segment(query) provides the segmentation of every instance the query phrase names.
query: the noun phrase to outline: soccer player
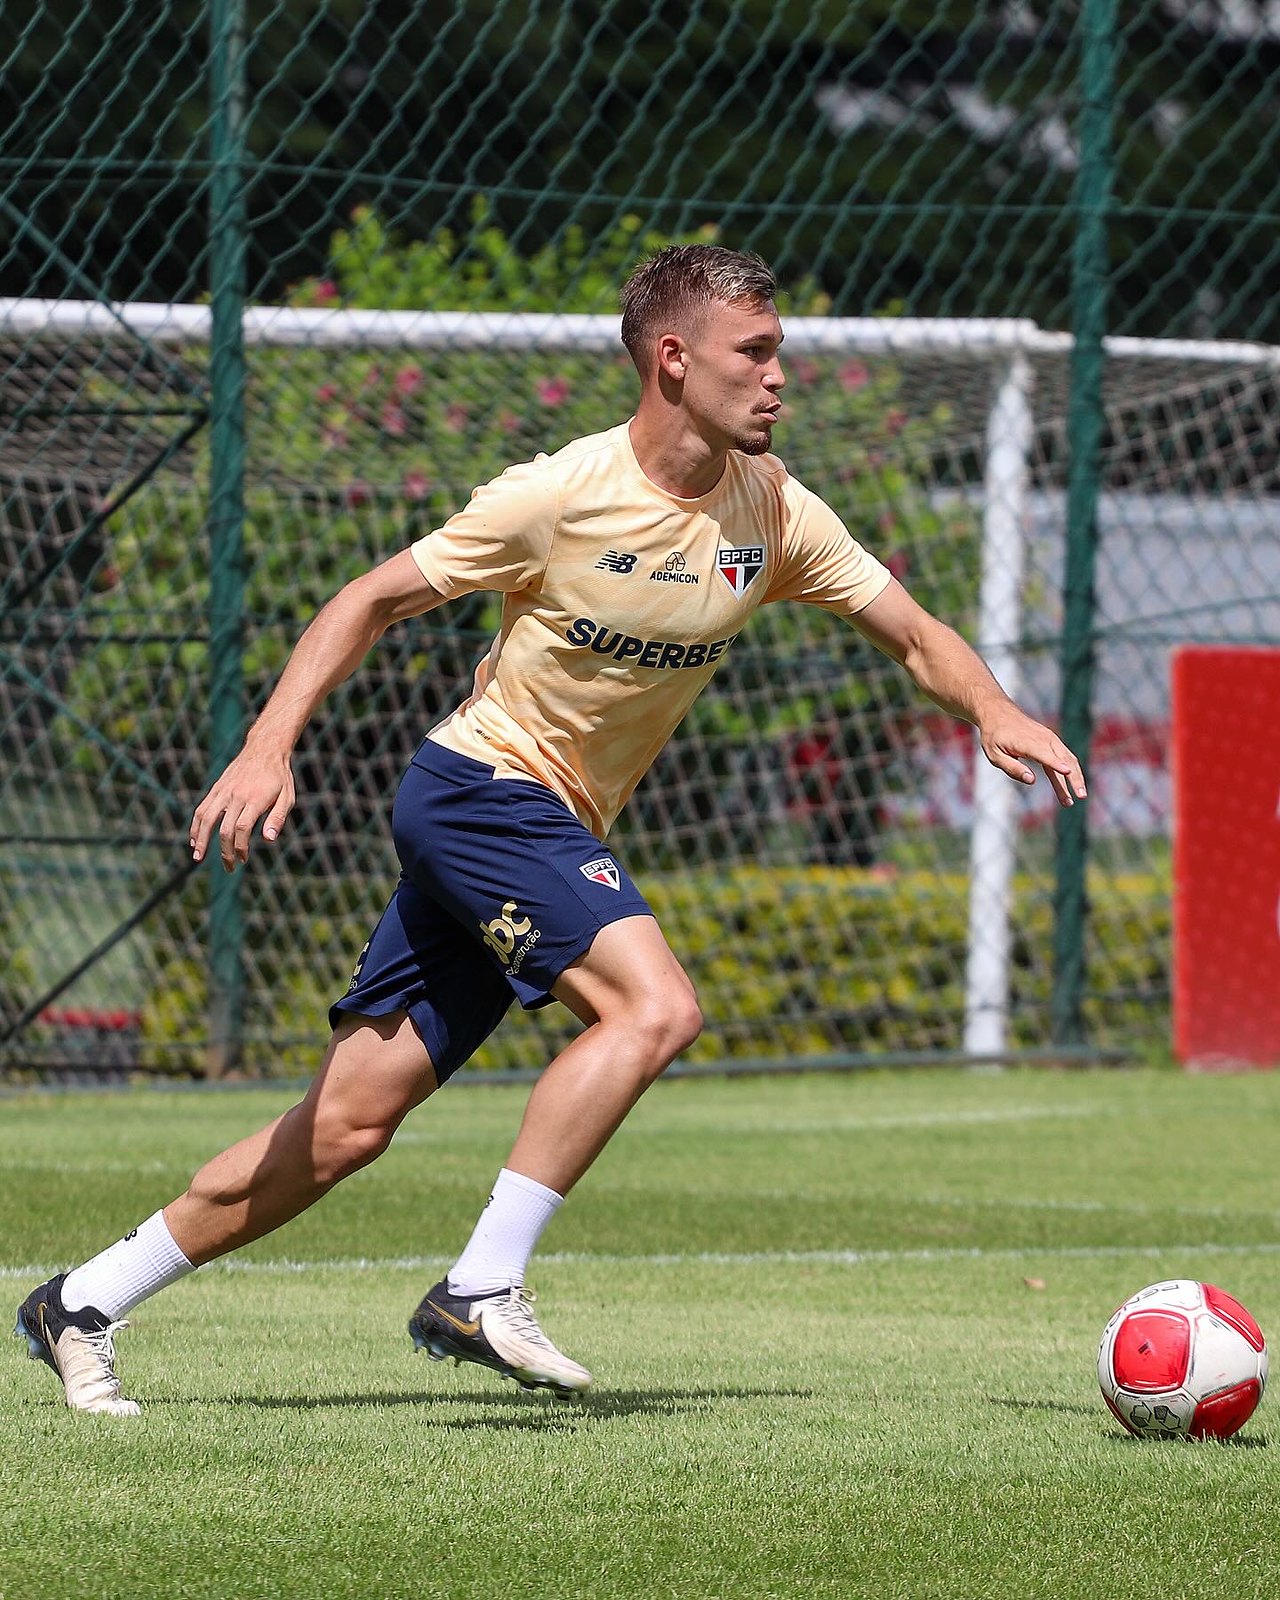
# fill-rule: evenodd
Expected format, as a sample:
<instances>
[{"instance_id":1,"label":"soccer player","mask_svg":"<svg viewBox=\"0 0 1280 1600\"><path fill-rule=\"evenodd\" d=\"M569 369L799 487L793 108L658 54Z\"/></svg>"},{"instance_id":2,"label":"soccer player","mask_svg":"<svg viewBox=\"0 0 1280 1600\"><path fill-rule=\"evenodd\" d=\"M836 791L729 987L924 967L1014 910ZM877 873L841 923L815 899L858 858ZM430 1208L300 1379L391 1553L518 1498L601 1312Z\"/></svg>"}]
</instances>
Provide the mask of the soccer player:
<instances>
[{"instance_id":1,"label":"soccer player","mask_svg":"<svg viewBox=\"0 0 1280 1600\"><path fill-rule=\"evenodd\" d=\"M669 246L639 267L622 288L622 338L640 374L641 398L631 420L505 471L440 528L343 587L307 627L242 749L194 811L189 843L197 862L216 844L227 871L248 860L254 827L275 841L296 802L290 755L309 720L390 626L477 589L503 594L501 625L464 704L429 732L412 758L395 799L392 828L403 873L330 1018L332 1036L317 1076L301 1102L197 1171L187 1191L88 1262L32 1291L19 1310L17 1330L61 1377L72 1408L132 1416L115 1370L114 1336L137 1303L202 1265L276 1229L386 1149L400 1121L470 1057L511 1005L566 1004L584 1028L536 1081L510 1154L463 1252L409 1319L413 1341L438 1358L451 1354L563 1397L587 1390L592 1376L543 1334L523 1286L540 1233L647 1086L697 1037L702 1022L694 990L641 894L604 840L618 812L758 605L791 599L835 611L900 664L929 698L977 727L986 756L1013 779L1030 785L1038 763L1062 806L1087 794L1079 762L1057 737L1008 699L976 652L922 607L769 450L784 387L774 276L760 259L711 245Z\"/></svg>"}]
</instances>

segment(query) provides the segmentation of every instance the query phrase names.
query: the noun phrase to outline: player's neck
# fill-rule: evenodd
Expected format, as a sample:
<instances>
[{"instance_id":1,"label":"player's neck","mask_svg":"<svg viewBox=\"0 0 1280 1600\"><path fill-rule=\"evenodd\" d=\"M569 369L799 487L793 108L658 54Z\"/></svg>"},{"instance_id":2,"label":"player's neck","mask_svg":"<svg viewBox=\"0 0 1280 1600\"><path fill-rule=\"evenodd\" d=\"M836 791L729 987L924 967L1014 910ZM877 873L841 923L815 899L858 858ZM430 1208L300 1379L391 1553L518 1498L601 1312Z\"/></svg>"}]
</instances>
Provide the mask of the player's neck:
<instances>
[{"instance_id":1,"label":"player's neck","mask_svg":"<svg viewBox=\"0 0 1280 1600\"><path fill-rule=\"evenodd\" d=\"M695 499L710 493L720 481L725 470L728 450L714 448L691 428L674 424L666 417L654 417L642 406L629 424L629 437L638 465L651 483L679 498Z\"/></svg>"}]
</instances>

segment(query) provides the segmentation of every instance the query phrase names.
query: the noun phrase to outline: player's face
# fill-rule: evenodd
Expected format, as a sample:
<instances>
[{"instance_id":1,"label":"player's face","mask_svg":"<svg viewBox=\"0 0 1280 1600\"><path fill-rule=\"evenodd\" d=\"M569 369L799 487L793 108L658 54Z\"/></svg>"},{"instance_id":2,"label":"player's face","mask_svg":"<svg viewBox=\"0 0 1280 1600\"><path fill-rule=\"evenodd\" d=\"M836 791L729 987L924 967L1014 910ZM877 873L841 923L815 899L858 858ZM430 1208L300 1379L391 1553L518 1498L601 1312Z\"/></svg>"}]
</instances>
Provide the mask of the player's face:
<instances>
[{"instance_id":1,"label":"player's face","mask_svg":"<svg viewBox=\"0 0 1280 1600\"><path fill-rule=\"evenodd\" d=\"M786 382L778 356L784 333L772 302L750 306L719 303L709 309L687 341L688 362L683 391L684 405L710 443L758 456L771 447L771 430L781 411L780 392Z\"/></svg>"}]
</instances>

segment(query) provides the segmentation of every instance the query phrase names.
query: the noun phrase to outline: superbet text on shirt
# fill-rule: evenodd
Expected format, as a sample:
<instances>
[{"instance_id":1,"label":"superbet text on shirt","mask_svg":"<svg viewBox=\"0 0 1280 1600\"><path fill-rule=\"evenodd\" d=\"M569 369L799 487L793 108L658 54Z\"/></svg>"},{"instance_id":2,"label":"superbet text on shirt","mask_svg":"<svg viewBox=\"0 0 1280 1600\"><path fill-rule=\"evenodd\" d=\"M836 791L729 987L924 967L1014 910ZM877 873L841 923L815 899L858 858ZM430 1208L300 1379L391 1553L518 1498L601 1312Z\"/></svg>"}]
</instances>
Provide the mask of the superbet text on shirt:
<instances>
[{"instance_id":1,"label":"superbet text on shirt","mask_svg":"<svg viewBox=\"0 0 1280 1600\"><path fill-rule=\"evenodd\" d=\"M466 507L411 547L425 579L447 599L483 589L504 594L500 631L476 672L470 696L429 737L448 748L494 767L497 776L534 779L550 787L601 838L758 606L783 599L811 603L850 618L878 595L891 579L887 569L854 540L831 508L790 476L779 458L730 452L720 483L698 499L678 498L651 482L639 468L625 423L514 467L475 491Z\"/></svg>"}]
</instances>

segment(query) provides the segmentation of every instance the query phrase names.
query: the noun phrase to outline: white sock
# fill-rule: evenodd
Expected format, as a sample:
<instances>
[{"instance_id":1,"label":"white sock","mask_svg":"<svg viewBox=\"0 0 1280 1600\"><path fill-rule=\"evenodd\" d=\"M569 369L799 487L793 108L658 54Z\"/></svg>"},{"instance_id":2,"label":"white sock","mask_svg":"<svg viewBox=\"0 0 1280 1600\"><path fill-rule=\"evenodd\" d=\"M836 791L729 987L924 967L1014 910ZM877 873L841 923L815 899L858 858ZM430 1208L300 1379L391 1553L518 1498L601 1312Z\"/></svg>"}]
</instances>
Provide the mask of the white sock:
<instances>
[{"instance_id":1,"label":"white sock","mask_svg":"<svg viewBox=\"0 0 1280 1600\"><path fill-rule=\"evenodd\" d=\"M161 1210L113 1245L67 1275L60 1292L64 1308L70 1312L91 1306L113 1321L121 1317L143 1300L196 1269L174 1241Z\"/></svg>"},{"instance_id":2,"label":"white sock","mask_svg":"<svg viewBox=\"0 0 1280 1600\"><path fill-rule=\"evenodd\" d=\"M563 1203L563 1196L527 1177L503 1167L465 1249L447 1276L450 1293L474 1297L522 1284L529 1259L546 1224Z\"/></svg>"}]
</instances>

